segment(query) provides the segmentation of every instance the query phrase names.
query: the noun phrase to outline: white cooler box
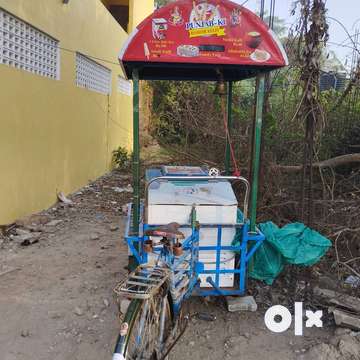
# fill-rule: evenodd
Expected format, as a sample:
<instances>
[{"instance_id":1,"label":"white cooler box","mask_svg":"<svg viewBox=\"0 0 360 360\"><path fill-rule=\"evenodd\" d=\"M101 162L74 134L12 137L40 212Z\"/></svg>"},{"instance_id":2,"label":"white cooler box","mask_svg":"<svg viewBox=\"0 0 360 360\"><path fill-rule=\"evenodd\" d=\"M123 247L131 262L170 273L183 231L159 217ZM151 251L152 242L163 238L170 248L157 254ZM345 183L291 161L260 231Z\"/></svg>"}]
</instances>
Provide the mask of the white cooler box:
<instances>
[{"instance_id":1,"label":"white cooler box","mask_svg":"<svg viewBox=\"0 0 360 360\"><path fill-rule=\"evenodd\" d=\"M165 225L172 222L176 222L180 224L190 224L191 211L194 204L196 208L197 221L201 224L236 224L237 220L237 200L230 183L223 180L218 181L202 182L180 181L156 182L151 184L149 190L147 208L147 223L150 225ZM217 228L208 229L200 228L200 246L215 246L217 243ZM199 255L199 261L203 262L205 266L205 270L212 270L216 268L216 251L202 251ZM220 269L234 269L235 263L235 254L230 251L222 251ZM222 230L222 246L230 246L235 236L235 228L226 228ZM219 281L220 287L232 287L234 284L234 274L221 274ZM202 287L212 287L206 281L208 274L200 276ZM180 228L187 238L191 233L191 229L187 228ZM211 277L215 280L215 274Z\"/></svg>"}]
</instances>

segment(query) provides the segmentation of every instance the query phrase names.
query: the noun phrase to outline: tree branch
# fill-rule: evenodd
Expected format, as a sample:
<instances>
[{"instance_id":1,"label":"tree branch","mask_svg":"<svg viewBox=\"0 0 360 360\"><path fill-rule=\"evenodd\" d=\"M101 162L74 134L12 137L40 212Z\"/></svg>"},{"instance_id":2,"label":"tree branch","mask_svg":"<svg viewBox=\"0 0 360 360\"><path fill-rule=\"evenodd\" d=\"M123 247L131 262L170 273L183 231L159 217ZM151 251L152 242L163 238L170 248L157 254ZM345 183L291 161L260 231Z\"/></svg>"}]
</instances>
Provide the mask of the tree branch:
<instances>
[{"instance_id":1,"label":"tree branch","mask_svg":"<svg viewBox=\"0 0 360 360\"><path fill-rule=\"evenodd\" d=\"M356 163L360 163L360 153L357 153L353 154L349 154L340 156L322 161L314 163L313 162L313 167L316 168L327 168L325 167L335 168L340 166L352 164ZM297 172L301 171L303 167L300 165L287 166L285 165L274 165L273 168L286 172Z\"/></svg>"}]
</instances>

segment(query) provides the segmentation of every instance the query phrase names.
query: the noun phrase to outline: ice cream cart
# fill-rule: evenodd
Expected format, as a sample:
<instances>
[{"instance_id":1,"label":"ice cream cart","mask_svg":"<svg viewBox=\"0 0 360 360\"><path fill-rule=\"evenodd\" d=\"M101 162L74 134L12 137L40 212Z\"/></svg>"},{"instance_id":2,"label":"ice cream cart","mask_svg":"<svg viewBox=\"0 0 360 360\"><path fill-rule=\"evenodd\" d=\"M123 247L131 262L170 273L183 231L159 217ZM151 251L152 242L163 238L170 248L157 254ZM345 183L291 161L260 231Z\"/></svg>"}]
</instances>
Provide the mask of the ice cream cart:
<instances>
[{"instance_id":1,"label":"ice cream cart","mask_svg":"<svg viewBox=\"0 0 360 360\"><path fill-rule=\"evenodd\" d=\"M123 319L114 354L114 359L164 359L176 341L183 300L193 295L206 296L243 296L246 290L246 274L249 261L265 238L256 226L256 219L258 184L265 74L287 65L286 53L277 37L261 19L244 7L227 0L178 0L157 10L140 24L129 37L120 54L120 62L128 79L132 79L134 88L133 165L134 193L133 203L129 205L125 238L130 252L133 268L127 277L116 286L115 291L120 297L132 299ZM139 90L139 80L206 81L218 82L225 90L222 96L227 97L227 111L225 176L216 169L188 166L164 166L146 170L145 194L140 195ZM254 132L252 178L251 184L236 171L230 175L230 158L234 155L231 148L230 128L232 116L232 88L233 82L257 76L258 80L255 127ZM243 185L243 202L239 203L232 186L236 181ZM241 240L234 243L236 237Z\"/></svg>"}]
</instances>

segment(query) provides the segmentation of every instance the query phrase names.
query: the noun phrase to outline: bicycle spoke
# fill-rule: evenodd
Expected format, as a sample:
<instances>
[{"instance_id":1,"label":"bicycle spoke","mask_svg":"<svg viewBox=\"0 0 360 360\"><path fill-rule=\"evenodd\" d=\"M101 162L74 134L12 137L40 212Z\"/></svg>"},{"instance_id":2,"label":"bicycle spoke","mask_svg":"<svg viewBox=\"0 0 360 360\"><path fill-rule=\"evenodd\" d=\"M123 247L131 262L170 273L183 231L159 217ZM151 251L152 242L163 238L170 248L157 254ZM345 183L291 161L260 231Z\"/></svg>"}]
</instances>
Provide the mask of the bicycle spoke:
<instances>
[{"instance_id":1,"label":"bicycle spoke","mask_svg":"<svg viewBox=\"0 0 360 360\"><path fill-rule=\"evenodd\" d=\"M136 360L154 360L158 358L159 354L159 350L160 320L160 315L162 312L162 306L166 303L162 297L156 296L144 302L144 304L140 312L139 318L133 326L131 338L128 345L129 346L127 359Z\"/></svg>"}]
</instances>

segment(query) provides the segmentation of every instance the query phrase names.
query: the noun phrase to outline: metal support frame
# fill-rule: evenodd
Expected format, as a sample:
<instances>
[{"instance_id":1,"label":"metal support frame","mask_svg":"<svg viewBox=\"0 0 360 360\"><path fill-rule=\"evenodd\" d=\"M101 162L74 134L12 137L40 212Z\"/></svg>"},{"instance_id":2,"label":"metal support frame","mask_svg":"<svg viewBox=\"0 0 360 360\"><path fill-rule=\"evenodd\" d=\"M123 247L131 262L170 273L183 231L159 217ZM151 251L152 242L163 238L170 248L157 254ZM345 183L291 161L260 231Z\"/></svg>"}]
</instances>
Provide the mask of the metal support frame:
<instances>
[{"instance_id":1,"label":"metal support frame","mask_svg":"<svg viewBox=\"0 0 360 360\"><path fill-rule=\"evenodd\" d=\"M203 247L199 246L199 251L210 251L208 250L216 251L216 270L204 270L204 268L198 272L198 275L203 274L208 274L207 282L213 287L211 288L202 288L199 286L194 289L194 294L200 296L229 296L244 295L246 290L246 281L248 264L255 253L266 237L257 229L256 233L249 232L249 222L235 225L239 228L241 228L242 234L241 242L239 246L221 246L221 237L219 239L219 233L221 235L221 231L222 225L213 225L218 227L218 235L217 246L209 246ZM240 254L240 260L239 267L234 269L222 270L220 268L220 257L221 251L233 251ZM239 283L238 288L230 289L224 289L220 288L220 274L239 274ZM210 274L215 275L215 282L212 278Z\"/></svg>"},{"instance_id":2,"label":"metal support frame","mask_svg":"<svg viewBox=\"0 0 360 360\"><path fill-rule=\"evenodd\" d=\"M256 113L256 120L254 132L253 156L252 169L251 200L250 230L254 232L256 227L257 205L260 160L261 142L263 108L265 91L265 79L264 75L259 75L259 86L257 94ZM134 191L133 224L132 223L133 233L138 234L140 221L140 154L139 131L139 74L137 69L133 69L133 83L134 87L133 102L133 183ZM227 124L229 133L231 133L232 123L232 110L233 88L233 83L231 80L229 84L227 102ZM225 165L226 174L229 175L230 171L231 153L230 142L227 136L226 146Z\"/></svg>"},{"instance_id":3,"label":"metal support frame","mask_svg":"<svg viewBox=\"0 0 360 360\"><path fill-rule=\"evenodd\" d=\"M244 295L246 288L247 265L252 257L263 241L265 237L259 230L255 233L249 232L249 223L237 224L237 226L242 229L243 234L240 246L222 246L221 240L222 225L212 224L214 228L218 227L218 237L216 246L199 246L199 230L193 229L192 233L183 243L184 254L180 258L175 258L172 254L168 253L162 248L153 250L169 267L173 273L186 273L189 277L189 286L181 293L176 289L178 284L174 280L172 286L174 292L181 296L176 301L180 309L180 302L185 298L189 297L193 294L199 296L227 296ZM139 264L146 264L148 260L148 255L142 251L142 246L144 242L149 237L142 237L130 236L125 238L128 245L133 253ZM220 268L221 260L220 256L222 251L232 251L240 253L240 263L238 268L225 270ZM216 251L216 268L213 270L205 270L204 264L197 259L200 251ZM223 289L219 287L221 274L239 274L239 283L238 288L230 289ZM198 282L198 277L202 274L210 275L207 279L212 288L201 288ZM181 266L185 263L189 263L189 267L183 271ZM140 252L135 248L135 244L139 244ZM144 228L148 229L154 226L145 225ZM215 275L215 282L212 278L211 275ZM248 243L252 243L250 247Z\"/></svg>"},{"instance_id":4,"label":"metal support frame","mask_svg":"<svg viewBox=\"0 0 360 360\"><path fill-rule=\"evenodd\" d=\"M140 216L140 150L139 135L140 137L139 128L139 74L137 69L134 69L132 74L133 82L133 185L134 191L133 196L134 200L133 213L133 233L138 234L139 230Z\"/></svg>"},{"instance_id":5,"label":"metal support frame","mask_svg":"<svg viewBox=\"0 0 360 360\"><path fill-rule=\"evenodd\" d=\"M265 238L258 228L255 233L249 231L249 221L243 223L235 224L205 224L204 228L217 228L217 242L215 246L200 246L199 239L201 228L187 224L179 227L192 227L192 232L190 236L183 241L182 245L184 253L180 257L176 257L162 246L153 249L154 254L158 255L160 261L166 263L172 273L170 277L170 290L174 299L174 312L180 310L182 301L192 295L205 296L229 296L244 295L246 288L246 284L247 268L250 260ZM144 241L148 240L148 236L133 236L126 233L125 236L126 241L134 256L139 264L146 264L148 261L148 254L143 251L143 247ZM242 234L241 241L239 245L222 246L222 228L231 227L241 230ZM232 251L240 255L240 260L239 264L236 268L226 270L221 268L221 251ZM224 289L220 288L220 276L223 274L238 274L239 278L239 282L238 286L232 289ZM216 265L214 270L205 270L205 264L199 261L199 253L202 251L215 251ZM201 288L198 281L200 274L208 275L207 281L212 286L209 288ZM148 229L158 226L156 225L141 224L142 234ZM128 224L125 231L130 230L131 217L128 213ZM215 276L215 281L211 277Z\"/></svg>"},{"instance_id":6,"label":"metal support frame","mask_svg":"<svg viewBox=\"0 0 360 360\"><path fill-rule=\"evenodd\" d=\"M229 137L231 136L232 124L232 111L233 89L233 82L229 81L227 96L227 128L229 136L226 136L226 143L225 164L225 172L227 176L231 175L230 169L231 165L231 151L230 146L231 146Z\"/></svg>"},{"instance_id":7,"label":"metal support frame","mask_svg":"<svg viewBox=\"0 0 360 360\"><path fill-rule=\"evenodd\" d=\"M259 177L260 161L261 147L261 138L263 118L263 111L265 91L265 75L260 75L258 83L259 83L257 94L256 105L255 123L253 145L253 152L252 167L251 198L250 221L250 231L254 232L256 228L257 208L258 191Z\"/></svg>"}]
</instances>

